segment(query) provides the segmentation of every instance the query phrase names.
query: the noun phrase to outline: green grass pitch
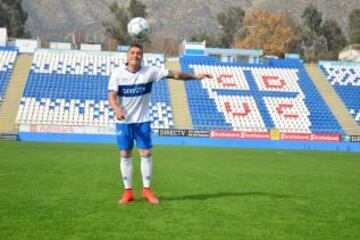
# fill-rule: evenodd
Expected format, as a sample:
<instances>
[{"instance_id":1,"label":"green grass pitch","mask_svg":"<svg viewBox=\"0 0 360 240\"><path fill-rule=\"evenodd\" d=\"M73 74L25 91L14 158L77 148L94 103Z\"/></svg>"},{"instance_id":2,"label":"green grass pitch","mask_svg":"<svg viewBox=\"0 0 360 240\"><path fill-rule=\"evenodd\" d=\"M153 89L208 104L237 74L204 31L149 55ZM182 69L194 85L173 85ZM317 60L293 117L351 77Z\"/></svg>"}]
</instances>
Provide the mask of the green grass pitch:
<instances>
[{"instance_id":1,"label":"green grass pitch","mask_svg":"<svg viewBox=\"0 0 360 240\"><path fill-rule=\"evenodd\" d=\"M360 154L356 153L261 150L222 148L183 147L157 146L153 150L154 173L152 186L160 199L160 205L152 206L140 198L141 184L138 156L134 155L134 187L137 197L136 201L125 206L118 206L117 201L123 186L120 182L118 153L115 145L0 142L0 239L176 239L360 239Z\"/></svg>"}]
</instances>

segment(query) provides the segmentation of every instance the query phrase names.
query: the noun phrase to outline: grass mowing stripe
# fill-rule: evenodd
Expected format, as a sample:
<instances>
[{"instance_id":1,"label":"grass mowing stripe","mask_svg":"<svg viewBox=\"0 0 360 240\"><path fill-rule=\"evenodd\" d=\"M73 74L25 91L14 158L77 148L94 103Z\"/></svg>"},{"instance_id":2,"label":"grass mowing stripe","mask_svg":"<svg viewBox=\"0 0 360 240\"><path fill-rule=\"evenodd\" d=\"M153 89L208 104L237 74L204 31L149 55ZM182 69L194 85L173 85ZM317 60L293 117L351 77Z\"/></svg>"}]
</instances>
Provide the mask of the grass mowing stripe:
<instances>
[{"instance_id":1,"label":"grass mowing stripe","mask_svg":"<svg viewBox=\"0 0 360 240\"><path fill-rule=\"evenodd\" d=\"M154 171L153 189L157 192L161 201L160 206L152 206L140 199L141 181L138 156L134 153L134 187L138 200L126 206L116 205L121 189L119 170L119 158L115 145L0 142L0 239L175 239L358 239L360 235L360 208L358 202L360 198L360 153L259 150L217 148L179 147L156 146L153 153Z\"/></svg>"}]
</instances>

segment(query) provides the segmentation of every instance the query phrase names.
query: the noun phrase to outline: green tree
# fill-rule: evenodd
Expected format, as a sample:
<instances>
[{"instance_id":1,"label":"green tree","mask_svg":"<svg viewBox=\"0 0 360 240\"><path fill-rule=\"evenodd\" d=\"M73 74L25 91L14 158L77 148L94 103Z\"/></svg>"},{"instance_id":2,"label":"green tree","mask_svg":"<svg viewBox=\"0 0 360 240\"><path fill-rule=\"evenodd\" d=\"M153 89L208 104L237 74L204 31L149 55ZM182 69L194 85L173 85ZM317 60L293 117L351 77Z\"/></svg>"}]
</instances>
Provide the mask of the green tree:
<instances>
[{"instance_id":1,"label":"green tree","mask_svg":"<svg viewBox=\"0 0 360 240\"><path fill-rule=\"evenodd\" d=\"M314 5L308 5L305 9L302 15L303 21L303 27L301 31L301 50L303 57L306 61L316 61L321 58L336 59L339 51L347 44L347 42L337 21L333 19L328 19L323 21L322 17L322 13L318 11Z\"/></svg>"},{"instance_id":2,"label":"green tree","mask_svg":"<svg viewBox=\"0 0 360 240\"><path fill-rule=\"evenodd\" d=\"M194 35L191 36L190 41L200 42L205 41L206 41L206 45L210 47L215 47L217 44L216 40L214 36L208 34L206 31L200 30L201 31L197 31Z\"/></svg>"},{"instance_id":3,"label":"green tree","mask_svg":"<svg viewBox=\"0 0 360 240\"><path fill-rule=\"evenodd\" d=\"M129 21L129 19L126 8L122 7L121 7L115 2L113 2L109 7L110 12L112 16L112 18L111 22L107 21L102 23L105 28L105 33L110 37L116 40L120 44L127 44L131 41L130 37L127 32L127 25Z\"/></svg>"},{"instance_id":4,"label":"green tree","mask_svg":"<svg viewBox=\"0 0 360 240\"><path fill-rule=\"evenodd\" d=\"M326 40L322 34L322 30L321 26L322 22L322 13L319 12L315 6L311 4L311 5L307 6L303 12L302 16L303 22L303 27L301 33L301 50L303 57L305 61L316 60L316 59L320 52L326 50Z\"/></svg>"},{"instance_id":5,"label":"green tree","mask_svg":"<svg viewBox=\"0 0 360 240\"><path fill-rule=\"evenodd\" d=\"M322 35L326 40L326 45L327 51L329 51L334 52L337 56L338 51L342 49L347 43L346 39L343 34L341 29L336 20L330 19L331 20L326 20L322 26L321 31Z\"/></svg>"},{"instance_id":6,"label":"green tree","mask_svg":"<svg viewBox=\"0 0 360 240\"><path fill-rule=\"evenodd\" d=\"M221 47L230 48L232 47L236 34L240 33L243 29L243 22L245 14L244 10L240 7L229 7L226 12L219 13L217 16L217 20L221 29L221 34L220 34L218 42Z\"/></svg>"},{"instance_id":7,"label":"green tree","mask_svg":"<svg viewBox=\"0 0 360 240\"><path fill-rule=\"evenodd\" d=\"M322 20L322 13L319 12L315 6L311 4L312 5L307 6L303 12L302 17L304 22L304 26L310 30L311 32L318 33L320 32Z\"/></svg>"},{"instance_id":8,"label":"green tree","mask_svg":"<svg viewBox=\"0 0 360 240\"><path fill-rule=\"evenodd\" d=\"M129 18L131 19L137 17L141 17L146 18L147 16L147 12L146 5L145 5L141 2L137 0L130 0L129 3L128 10L129 14Z\"/></svg>"},{"instance_id":9,"label":"green tree","mask_svg":"<svg viewBox=\"0 0 360 240\"><path fill-rule=\"evenodd\" d=\"M27 12L24 11L21 4L23 2L20 0L0 0L0 27L4 27L7 28L8 34L11 37L30 37L30 32L26 30L25 25L28 16Z\"/></svg>"},{"instance_id":10,"label":"green tree","mask_svg":"<svg viewBox=\"0 0 360 240\"><path fill-rule=\"evenodd\" d=\"M350 42L352 43L356 43L360 44L360 9L354 9L350 12L349 17L349 22L350 38Z\"/></svg>"},{"instance_id":11,"label":"green tree","mask_svg":"<svg viewBox=\"0 0 360 240\"><path fill-rule=\"evenodd\" d=\"M5 27L9 25L9 17L6 10L2 5L0 1L0 27Z\"/></svg>"},{"instance_id":12,"label":"green tree","mask_svg":"<svg viewBox=\"0 0 360 240\"><path fill-rule=\"evenodd\" d=\"M105 34L110 37L116 40L120 44L124 44L124 45L132 43L132 39L129 35L127 31L127 25L130 20L135 17L147 17L147 10L144 4L137 0L130 0L127 7L119 6L118 3L114 2L109 5L109 9L112 16L111 21L106 21L102 23L105 29Z\"/></svg>"}]
</instances>

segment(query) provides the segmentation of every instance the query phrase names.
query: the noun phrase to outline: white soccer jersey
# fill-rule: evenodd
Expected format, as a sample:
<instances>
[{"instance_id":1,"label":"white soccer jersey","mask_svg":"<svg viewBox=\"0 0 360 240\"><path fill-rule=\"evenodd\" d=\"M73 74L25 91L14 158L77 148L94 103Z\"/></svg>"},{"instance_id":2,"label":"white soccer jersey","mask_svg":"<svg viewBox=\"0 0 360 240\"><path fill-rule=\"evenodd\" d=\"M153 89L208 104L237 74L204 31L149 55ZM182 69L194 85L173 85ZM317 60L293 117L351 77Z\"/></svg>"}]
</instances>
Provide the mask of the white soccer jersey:
<instances>
[{"instance_id":1,"label":"white soccer jersey","mask_svg":"<svg viewBox=\"0 0 360 240\"><path fill-rule=\"evenodd\" d=\"M130 124L131 123L135 123L150 122L149 110L149 104L152 86L153 83L169 75L169 70L152 66L142 66L137 72L133 73L128 70L125 64L123 67L115 69L111 75L109 80L108 91L114 91L118 94L117 103L124 112L125 120L121 121L117 120L117 122Z\"/></svg>"}]
</instances>

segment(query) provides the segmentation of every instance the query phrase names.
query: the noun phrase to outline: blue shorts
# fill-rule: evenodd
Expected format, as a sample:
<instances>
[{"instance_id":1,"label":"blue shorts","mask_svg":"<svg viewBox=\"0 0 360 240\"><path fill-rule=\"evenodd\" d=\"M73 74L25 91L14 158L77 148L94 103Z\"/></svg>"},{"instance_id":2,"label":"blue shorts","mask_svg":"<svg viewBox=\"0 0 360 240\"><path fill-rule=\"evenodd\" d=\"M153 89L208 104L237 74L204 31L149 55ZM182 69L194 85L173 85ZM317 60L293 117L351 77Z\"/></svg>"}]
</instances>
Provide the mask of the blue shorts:
<instances>
[{"instance_id":1,"label":"blue shorts","mask_svg":"<svg viewBox=\"0 0 360 240\"><path fill-rule=\"evenodd\" d=\"M123 124L117 123L116 126L117 142L119 150L132 150L132 149L134 145L134 139L136 142L136 146L141 149L148 150L152 148L151 133L151 129L150 122L143 122L145 123L141 123Z\"/></svg>"}]
</instances>

